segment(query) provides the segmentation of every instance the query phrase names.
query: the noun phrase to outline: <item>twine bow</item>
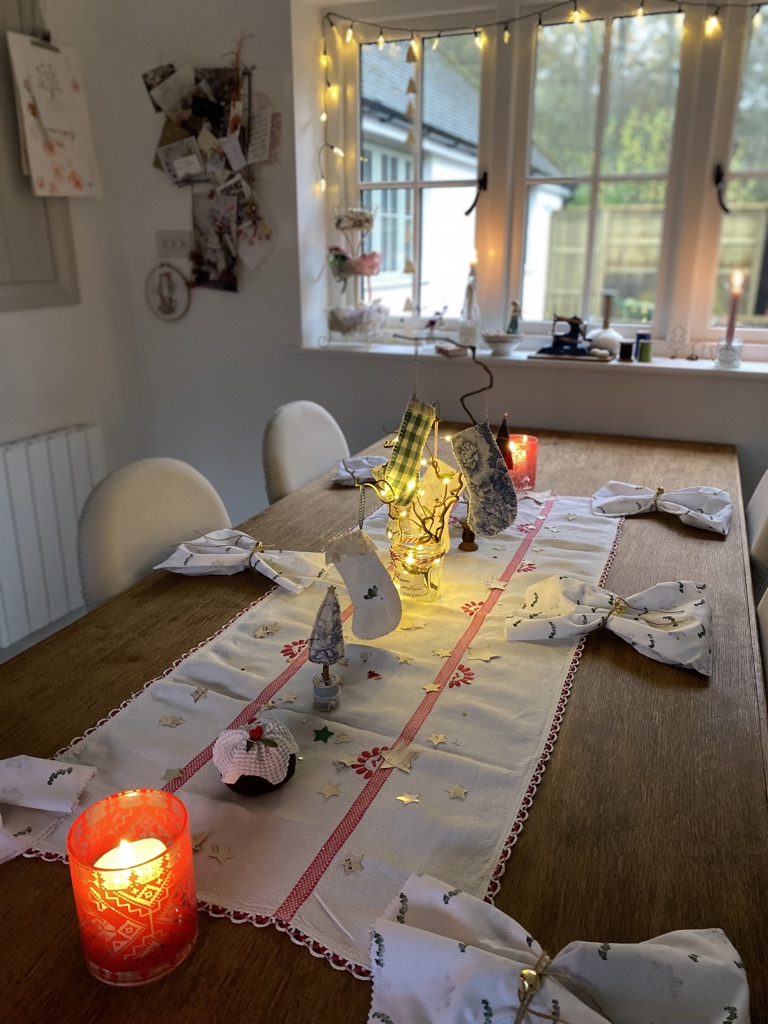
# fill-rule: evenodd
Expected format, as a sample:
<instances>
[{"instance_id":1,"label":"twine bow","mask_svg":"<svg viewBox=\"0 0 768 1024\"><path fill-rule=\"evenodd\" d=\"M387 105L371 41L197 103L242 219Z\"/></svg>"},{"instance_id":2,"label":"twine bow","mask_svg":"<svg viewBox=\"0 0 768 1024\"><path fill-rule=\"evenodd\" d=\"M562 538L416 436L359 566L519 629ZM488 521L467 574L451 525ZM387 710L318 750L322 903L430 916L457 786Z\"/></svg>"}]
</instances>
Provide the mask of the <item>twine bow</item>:
<instances>
[{"instance_id":1,"label":"twine bow","mask_svg":"<svg viewBox=\"0 0 768 1024\"><path fill-rule=\"evenodd\" d=\"M612 614L616 613L622 616L628 609L628 604L622 597L616 596L612 606L604 617L602 625L604 626Z\"/></svg>"},{"instance_id":2,"label":"twine bow","mask_svg":"<svg viewBox=\"0 0 768 1024\"><path fill-rule=\"evenodd\" d=\"M658 500L662 494L666 493L665 492L663 487L657 487L653 501L653 507L655 511L658 511Z\"/></svg>"},{"instance_id":3,"label":"twine bow","mask_svg":"<svg viewBox=\"0 0 768 1024\"><path fill-rule=\"evenodd\" d=\"M567 1020L560 1015L556 1016L534 1010L530 1005L534 997L539 990L544 976L549 972L551 977L557 978L556 974L548 971L552 964L552 959L548 954L542 951L536 963L533 968L525 968L520 971L518 982L518 991L519 1005L516 1015L512 1024L525 1024L526 1014L541 1020L554 1021L558 1024L570 1024ZM571 986L580 990L579 997L590 1003L594 1009L602 1015L606 1021L611 1022L609 1018L594 996L574 979L570 977L569 982Z\"/></svg>"}]
</instances>

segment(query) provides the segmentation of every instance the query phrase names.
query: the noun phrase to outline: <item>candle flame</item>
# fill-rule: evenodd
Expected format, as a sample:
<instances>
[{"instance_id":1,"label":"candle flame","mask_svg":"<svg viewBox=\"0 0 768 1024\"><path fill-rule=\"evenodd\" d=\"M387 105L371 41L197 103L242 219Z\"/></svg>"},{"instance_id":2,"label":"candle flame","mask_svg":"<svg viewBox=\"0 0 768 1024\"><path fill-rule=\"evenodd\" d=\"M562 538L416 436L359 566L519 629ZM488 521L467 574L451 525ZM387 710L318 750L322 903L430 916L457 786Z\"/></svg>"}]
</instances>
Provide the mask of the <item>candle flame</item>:
<instances>
[{"instance_id":1,"label":"candle flame","mask_svg":"<svg viewBox=\"0 0 768 1024\"><path fill-rule=\"evenodd\" d=\"M734 270L731 276L731 295L739 296L742 295L745 276L744 272L740 270Z\"/></svg>"}]
</instances>

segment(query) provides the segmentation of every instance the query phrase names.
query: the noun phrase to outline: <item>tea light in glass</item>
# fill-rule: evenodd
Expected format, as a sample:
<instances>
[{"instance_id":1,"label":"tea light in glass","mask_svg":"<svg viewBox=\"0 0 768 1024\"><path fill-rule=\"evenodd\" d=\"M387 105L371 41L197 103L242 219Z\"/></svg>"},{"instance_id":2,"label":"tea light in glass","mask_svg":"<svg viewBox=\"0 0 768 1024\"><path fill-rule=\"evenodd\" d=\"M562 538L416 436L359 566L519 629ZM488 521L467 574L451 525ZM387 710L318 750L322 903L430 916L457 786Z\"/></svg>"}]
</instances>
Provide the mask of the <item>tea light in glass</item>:
<instances>
[{"instance_id":1,"label":"tea light in glass","mask_svg":"<svg viewBox=\"0 0 768 1024\"><path fill-rule=\"evenodd\" d=\"M68 834L67 848L82 945L88 970L98 979L114 986L135 986L163 977L184 960L192 950L197 936L197 911L191 843L187 813L183 803L169 792L143 789L116 793L91 805L75 820Z\"/></svg>"},{"instance_id":2,"label":"tea light in glass","mask_svg":"<svg viewBox=\"0 0 768 1024\"><path fill-rule=\"evenodd\" d=\"M538 438L531 435L525 435L514 434L510 436L509 447L512 457L512 466L510 473L514 487L518 490L528 490L535 487L537 462Z\"/></svg>"}]
</instances>

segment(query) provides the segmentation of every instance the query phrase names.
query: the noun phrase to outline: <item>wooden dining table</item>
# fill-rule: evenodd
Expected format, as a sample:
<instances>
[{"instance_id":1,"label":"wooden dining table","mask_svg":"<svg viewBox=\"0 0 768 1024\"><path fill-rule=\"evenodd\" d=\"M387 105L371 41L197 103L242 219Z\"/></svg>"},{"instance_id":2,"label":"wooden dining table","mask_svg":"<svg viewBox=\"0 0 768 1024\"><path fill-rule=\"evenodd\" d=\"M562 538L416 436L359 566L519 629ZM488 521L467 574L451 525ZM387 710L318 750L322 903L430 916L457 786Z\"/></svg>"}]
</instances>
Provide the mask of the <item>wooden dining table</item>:
<instances>
[{"instance_id":1,"label":"wooden dining table","mask_svg":"<svg viewBox=\"0 0 768 1024\"><path fill-rule=\"evenodd\" d=\"M605 585L616 594L629 595L665 580L707 582L713 607L713 666L710 678L649 659L606 630L588 636L559 735L521 834L512 849L495 904L524 925L552 955L573 939L634 943L677 929L721 927L735 946L749 976L753 1022L768 1021L768 832L766 703L756 629L737 458L731 446L540 431L537 488L558 494L589 495L611 479L668 489L704 483L728 490L735 500L732 527L726 537L691 528L667 513L627 517ZM82 956L68 867L33 857L19 857L1 866L0 1021L70 1024L149 1022L156 1024L361 1024L367 1019L371 985L313 955L274 927L253 927L200 913L198 942L191 956L166 978L138 988L112 988L89 975ZM270 588L272 584L257 573L193 578L158 572L0 667L0 758L21 753L49 758ZM244 522L240 527L269 546L316 551L357 521L358 492L331 484L329 473ZM379 441L364 454L383 452Z\"/></svg>"}]
</instances>

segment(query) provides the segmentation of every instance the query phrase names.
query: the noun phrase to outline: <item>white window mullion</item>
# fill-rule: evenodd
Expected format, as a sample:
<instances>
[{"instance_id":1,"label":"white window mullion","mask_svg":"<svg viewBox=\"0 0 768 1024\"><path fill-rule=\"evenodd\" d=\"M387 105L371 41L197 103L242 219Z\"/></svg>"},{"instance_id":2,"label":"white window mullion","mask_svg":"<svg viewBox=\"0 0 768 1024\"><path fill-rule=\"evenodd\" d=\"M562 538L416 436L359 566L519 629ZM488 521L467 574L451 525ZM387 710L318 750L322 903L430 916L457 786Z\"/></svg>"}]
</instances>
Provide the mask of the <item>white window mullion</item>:
<instances>
[{"instance_id":1,"label":"white window mullion","mask_svg":"<svg viewBox=\"0 0 768 1024\"><path fill-rule=\"evenodd\" d=\"M611 27L612 21L609 17L604 23L604 35L600 87L596 115L596 130L594 144L594 156L593 167L590 183L591 191L586 254L584 288L580 316L587 323L590 312L589 305L592 288L595 254L595 243L597 224L599 186L601 178L602 160L602 146L608 102L609 84L609 67L611 44ZM563 311L567 316L569 311Z\"/></svg>"}]
</instances>

